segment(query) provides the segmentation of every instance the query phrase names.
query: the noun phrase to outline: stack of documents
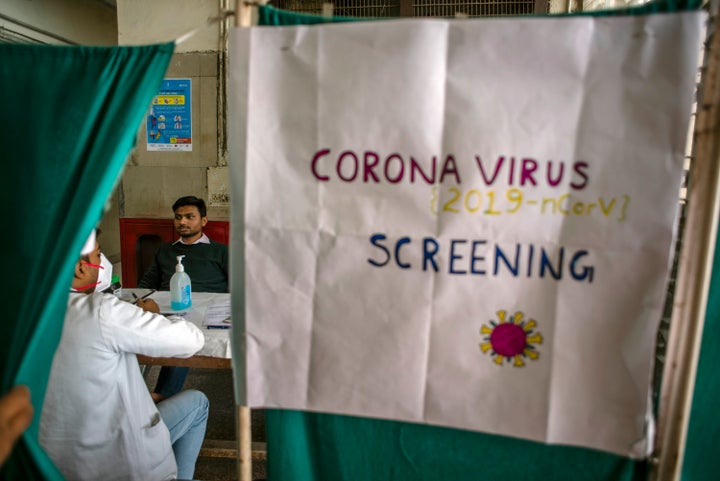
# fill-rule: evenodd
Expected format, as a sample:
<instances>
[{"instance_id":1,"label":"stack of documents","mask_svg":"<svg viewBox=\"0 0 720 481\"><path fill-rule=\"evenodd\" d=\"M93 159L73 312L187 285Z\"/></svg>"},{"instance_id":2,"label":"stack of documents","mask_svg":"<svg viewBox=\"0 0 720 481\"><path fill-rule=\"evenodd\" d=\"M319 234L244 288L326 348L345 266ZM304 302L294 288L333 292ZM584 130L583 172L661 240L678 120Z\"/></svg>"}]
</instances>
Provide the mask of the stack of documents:
<instances>
[{"instance_id":1,"label":"stack of documents","mask_svg":"<svg viewBox=\"0 0 720 481\"><path fill-rule=\"evenodd\" d=\"M203 325L209 329L214 328L219 328L226 329L231 327L231 313L230 300L229 300L208 304Z\"/></svg>"}]
</instances>

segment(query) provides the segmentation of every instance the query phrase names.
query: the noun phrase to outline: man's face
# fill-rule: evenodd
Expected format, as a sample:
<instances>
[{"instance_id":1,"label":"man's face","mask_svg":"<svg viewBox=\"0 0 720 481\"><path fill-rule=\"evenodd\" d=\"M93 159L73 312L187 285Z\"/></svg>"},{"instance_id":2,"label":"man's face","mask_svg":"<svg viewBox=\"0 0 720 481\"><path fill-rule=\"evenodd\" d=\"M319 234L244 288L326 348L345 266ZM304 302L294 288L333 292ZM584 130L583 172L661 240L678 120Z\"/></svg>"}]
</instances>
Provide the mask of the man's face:
<instances>
[{"instance_id":1,"label":"man's face","mask_svg":"<svg viewBox=\"0 0 720 481\"><path fill-rule=\"evenodd\" d=\"M94 250L88 254L88 260L86 261L80 260L81 263L85 264L84 274L79 283L83 285L92 284L98 281L99 275L99 268L94 266L101 265L101 249L99 243L96 242Z\"/></svg>"},{"instance_id":2,"label":"man's face","mask_svg":"<svg viewBox=\"0 0 720 481\"><path fill-rule=\"evenodd\" d=\"M201 217L198 208L195 206L181 206L174 211L175 215L174 220L174 226L178 235L184 238L189 238L201 235L202 229L207 224L207 217Z\"/></svg>"}]
</instances>

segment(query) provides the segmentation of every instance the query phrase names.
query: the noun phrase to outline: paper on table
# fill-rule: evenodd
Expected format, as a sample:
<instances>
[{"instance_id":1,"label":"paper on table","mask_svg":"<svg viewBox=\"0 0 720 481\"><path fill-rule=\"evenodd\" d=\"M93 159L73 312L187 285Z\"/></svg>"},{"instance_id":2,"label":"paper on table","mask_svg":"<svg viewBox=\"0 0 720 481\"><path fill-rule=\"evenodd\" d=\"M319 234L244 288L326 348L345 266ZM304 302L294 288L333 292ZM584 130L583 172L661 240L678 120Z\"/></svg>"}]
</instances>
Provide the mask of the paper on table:
<instances>
[{"instance_id":1,"label":"paper on table","mask_svg":"<svg viewBox=\"0 0 720 481\"><path fill-rule=\"evenodd\" d=\"M203 325L209 328L231 328L231 319L230 300L209 304L207 307L206 313Z\"/></svg>"}]
</instances>

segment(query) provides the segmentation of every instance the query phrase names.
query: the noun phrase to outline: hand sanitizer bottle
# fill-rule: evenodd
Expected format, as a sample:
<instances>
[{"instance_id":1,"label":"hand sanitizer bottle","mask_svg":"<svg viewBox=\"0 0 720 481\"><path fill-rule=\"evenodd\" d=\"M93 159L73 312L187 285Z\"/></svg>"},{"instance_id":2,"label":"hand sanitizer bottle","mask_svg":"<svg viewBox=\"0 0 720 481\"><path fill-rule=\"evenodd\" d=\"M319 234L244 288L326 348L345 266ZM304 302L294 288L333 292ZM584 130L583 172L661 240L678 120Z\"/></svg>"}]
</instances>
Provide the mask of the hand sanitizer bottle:
<instances>
[{"instance_id":1,"label":"hand sanitizer bottle","mask_svg":"<svg viewBox=\"0 0 720 481\"><path fill-rule=\"evenodd\" d=\"M184 272L184 267L182 264L182 260L185 256L181 255L176 257L178 263L176 266L175 274L171 277L170 284L171 310L180 310L189 308L192 304L191 297L191 280L187 273Z\"/></svg>"}]
</instances>

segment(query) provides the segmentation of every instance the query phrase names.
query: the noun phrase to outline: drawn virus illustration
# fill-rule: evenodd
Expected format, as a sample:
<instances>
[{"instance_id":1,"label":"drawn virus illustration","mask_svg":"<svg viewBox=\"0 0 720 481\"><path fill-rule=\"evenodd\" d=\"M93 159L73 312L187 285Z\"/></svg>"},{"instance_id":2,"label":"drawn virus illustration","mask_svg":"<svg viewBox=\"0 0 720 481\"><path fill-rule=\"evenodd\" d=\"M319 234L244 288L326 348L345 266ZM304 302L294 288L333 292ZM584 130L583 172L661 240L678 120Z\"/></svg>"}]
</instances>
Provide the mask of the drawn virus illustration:
<instances>
[{"instance_id":1,"label":"drawn virus illustration","mask_svg":"<svg viewBox=\"0 0 720 481\"><path fill-rule=\"evenodd\" d=\"M539 356L536 346L542 343L542 335L534 330L538 324L532 319L524 320L524 313L519 311L509 318L507 312L500 309L497 313L497 321L490 320L488 325L483 324L480 331L484 341L479 346L481 351L485 354L490 353L496 364L503 365L503 361L510 362L516 367L525 367L525 359L537 360Z\"/></svg>"}]
</instances>

